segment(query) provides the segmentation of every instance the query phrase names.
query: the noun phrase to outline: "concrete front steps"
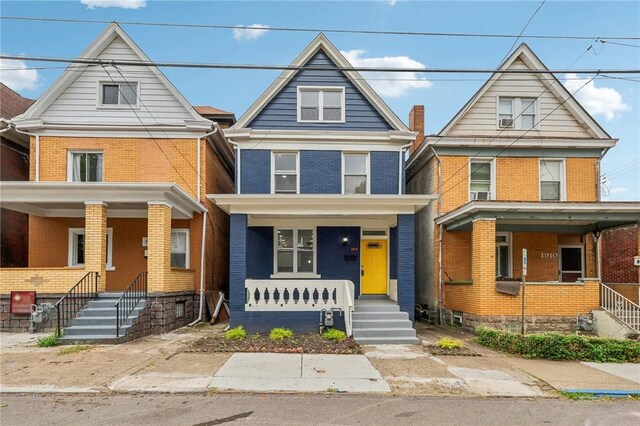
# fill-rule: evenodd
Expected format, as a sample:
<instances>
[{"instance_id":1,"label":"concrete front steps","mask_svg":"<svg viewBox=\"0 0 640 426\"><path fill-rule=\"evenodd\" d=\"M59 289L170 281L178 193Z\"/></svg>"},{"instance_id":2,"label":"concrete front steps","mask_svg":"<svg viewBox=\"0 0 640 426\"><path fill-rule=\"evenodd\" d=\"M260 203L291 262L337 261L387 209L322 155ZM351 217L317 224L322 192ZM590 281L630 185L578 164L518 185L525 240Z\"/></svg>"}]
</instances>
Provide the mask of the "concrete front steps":
<instances>
[{"instance_id":1,"label":"concrete front steps","mask_svg":"<svg viewBox=\"0 0 640 426\"><path fill-rule=\"evenodd\" d=\"M140 312L144 307L144 301L141 301L131 313L125 322L120 328L120 337L116 337L116 312L115 303L122 295L122 293L100 293L97 299L89 301L86 308L82 309L72 321L70 326L64 328L64 332L60 340L62 344L84 344L107 343L118 343L127 333L131 327L135 318L137 318Z\"/></svg>"},{"instance_id":2,"label":"concrete front steps","mask_svg":"<svg viewBox=\"0 0 640 426\"><path fill-rule=\"evenodd\" d=\"M391 300L386 296L361 296L355 302L355 311L353 314L353 337L357 344L364 345L395 344L419 344L420 340L417 336L407 313L400 311L397 303Z\"/></svg>"}]
</instances>

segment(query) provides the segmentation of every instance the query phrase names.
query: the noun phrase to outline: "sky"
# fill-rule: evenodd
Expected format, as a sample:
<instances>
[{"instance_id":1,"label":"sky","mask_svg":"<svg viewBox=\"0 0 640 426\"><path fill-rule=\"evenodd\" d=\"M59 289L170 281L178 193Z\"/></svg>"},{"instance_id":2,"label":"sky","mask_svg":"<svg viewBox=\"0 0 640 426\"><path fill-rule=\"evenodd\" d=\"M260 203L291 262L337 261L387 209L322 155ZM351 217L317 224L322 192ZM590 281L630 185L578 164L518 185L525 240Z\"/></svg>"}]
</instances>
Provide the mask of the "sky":
<instances>
[{"instance_id":1,"label":"sky","mask_svg":"<svg viewBox=\"0 0 640 426\"><path fill-rule=\"evenodd\" d=\"M265 31L266 27L283 27L393 31L488 33L519 34L541 1L499 2L422 2L406 0L297 2L215 2L211 1L191 2L136 0L2 1L0 15L76 19L189 23L253 26L256 30L175 28L121 25L153 61L288 65L314 37L314 33ZM640 37L640 2L588 1L546 1L523 33L523 39L550 69L566 69L580 57L572 69L640 69L640 48L598 42L595 37L618 36ZM355 66L375 66L425 68L496 68L512 46L513 39L434 37L327 33L329 38ZM602 168L607 181L606 200L640 200L640 82L597 78L575 96L618 143L604 158ZM426 105L426 133L438 133L489 76L485 74L397 74L369 76L371 85L405 123L412 105ZM162 71L193 105L211 105L241 116L278 75L278 71L187 69L168 68ZM78 56L102 30L103 24L28 22L2 20L0 24L0 53L71 58ZM25 97L39 97L62 72L60 64L2 61L0 68L57 67L52 69L0 71L0 79ZM526 39L534 34L594 36L592 40ZM586 83L573 75L558 75L571 92ZM640 45L639 40L625 42ZM591 44L593 49L582 55Z\"/></svg>"}]
</instances>

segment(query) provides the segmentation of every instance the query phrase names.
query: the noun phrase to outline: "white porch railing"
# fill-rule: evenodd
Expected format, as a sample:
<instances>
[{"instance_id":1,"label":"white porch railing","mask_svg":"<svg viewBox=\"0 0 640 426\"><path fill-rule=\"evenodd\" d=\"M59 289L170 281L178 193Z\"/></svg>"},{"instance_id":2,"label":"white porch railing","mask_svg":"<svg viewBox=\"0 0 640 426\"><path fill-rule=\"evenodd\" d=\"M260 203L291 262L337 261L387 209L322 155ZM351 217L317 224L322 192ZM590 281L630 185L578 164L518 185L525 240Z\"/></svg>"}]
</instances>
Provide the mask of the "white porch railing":
<instances>
[{"instance_id":1,"label":"white porch railing","mask_svg":"<svg viewBox=\"0 0 640 426\"><path fill-rule=\"evenodd\" d=\"M640 333L640 306L636 304L611 288L604 284L601 284L601 307L627 325L637 333Z\"/></svg>"},{"instance_id":2,"label":"white porch railing","mask_svg":"<svg viewBox=\"0 0 640 426\"><path fill-rule=\"evenodd\" d=\"M245 311L317 311L335 309L340 309L344 314L345 323L347 335L352 336L352 313L354 309L354 283L348 280L257 280L247 279L245 283Z\"/></svg>"}]
</instances>

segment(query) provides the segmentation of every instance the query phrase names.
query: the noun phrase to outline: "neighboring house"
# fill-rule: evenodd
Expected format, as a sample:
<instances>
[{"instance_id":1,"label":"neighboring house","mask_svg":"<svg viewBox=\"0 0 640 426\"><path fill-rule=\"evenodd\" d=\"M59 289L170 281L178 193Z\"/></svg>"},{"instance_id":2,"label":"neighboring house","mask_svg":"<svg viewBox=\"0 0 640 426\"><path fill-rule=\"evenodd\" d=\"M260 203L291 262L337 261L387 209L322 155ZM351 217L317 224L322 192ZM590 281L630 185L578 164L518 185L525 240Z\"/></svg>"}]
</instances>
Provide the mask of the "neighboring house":
<instances>
[{"instance_id":1,"label":"neighboring house","mask_svg":"<svg viewBox=\"0 0 640 426\"><path fill-rule=\"evenodd\" d=\"M10 126L10 119L24 112L33 104L34 100L24 98L5 85L0 82L0 181L29 181L29 136L20 133ZM0 227L1 231L0 240L1 257L0 262L0 267L16 267L27 266L28 258L28 215L23 213L13 211L2 208L0 212Z\"/></svg>"},{"instance_id":2,"label":"neighboring house","mask_svg":"<svg viewBox=\"0 0 640 426\"><path fill-rule=\"evenodd\" d=\"M229 128L236 123L235 114L230 112L225 111L209 106L194 106L194 108L201 116L217 123L220 128L225 129Z\"/></svg>"},{"instance_id":3,"label":"neighboring house","mask_svg":"<svg viewBox=\"0 0 640 426\"><path fill-rule=\"evenodd\" d=\"M615 229L608 230L602 233L601 238L601 254L602 282L612 288L637 304L640 304L640 266L634 265L634 257L639 257L640 253L640 234L639 225L636 224Z\"/></svg>"},{"instance_id":4,"label":"neighboring house","mask_svg":"<svg viewBox=\"0 0 640 426\"><path fill-rule=\"evenodd\" d=\"M439 194L439 200L417 215L416 228L417 302L428 305L432 312L441 311L441 320L457 322L467 327L484 324L500 327L519 327L521 304L519 283L523 277L523 249L527 249L526 310L528 329L572 329L578 316L599 308L601 290L597 262L597 238L603 229L640 221L640 203L600 202L600 163L603 155L616 143L552 74L507 74L495 73L438 134L427 136L408 159L407 188L408 193ZM500 69L547 69L525 43L501 65Z\"/></svg>"},{"instance_id":5,"label":"neighboring house","mask_svg":"<svg viewBox=\"0 0 640 426\"><path fill-rule=\"evenodd\" d=\"M301 331L314 331L333 322L363 343L386 342L418 342L411 323L414 311L414 213L429 203L432 197L428 195L406 195L404 189L404 153L416 137L357 73L348 62L323 34L319 34L291 64L294 69L284 71L225 135L236 148L237 170L235 195L213 194L207 196L229 213L231 220L230 250L230 292L231 326L242 325L249 331L263 331L282 326Z\"/></svg>"},{"instance_id":6,"label":"neighboring house","mask_svg":"<svg viewBox=\"0 0 640 426\"><path fill-rule=\"evenodd\" d=\"M120 335L127 339L146 333L165 331L187 323L198 314L198 292L201 287L207 290L224 290L228 279L228 217L206 198L204 194L233 192L234 154L216 123L201 116L156 67L73 64L23 115L14 118L12 126L30 134L30 182L0 182L1 207L29 214L29 268L0 268L0 289L3 307L9 303L9 291L36 291L38 302L56 302L74 288L61 305L62 326L71 325L65 329L65 339L116 338L116 324ZM117 24L110 24L79 57L113 60L150 61L147 57ZM13 317L2 322L3 329L26 330L28 316ZM114 305L124 290L126 298L118 304L118 320ZM87 301L89 309L77 312ZM67 300L75 300L76 309L69 304Z\"/></svg>"}]
</instances>

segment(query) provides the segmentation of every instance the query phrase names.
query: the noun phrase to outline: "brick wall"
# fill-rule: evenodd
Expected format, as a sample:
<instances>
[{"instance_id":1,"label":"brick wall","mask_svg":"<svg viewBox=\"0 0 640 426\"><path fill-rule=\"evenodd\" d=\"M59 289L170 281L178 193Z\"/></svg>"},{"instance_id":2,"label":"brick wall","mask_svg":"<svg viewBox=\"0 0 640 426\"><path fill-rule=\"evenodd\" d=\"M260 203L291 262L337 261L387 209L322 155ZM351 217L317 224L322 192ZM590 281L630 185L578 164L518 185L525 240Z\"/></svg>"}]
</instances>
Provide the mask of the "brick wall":
<instances>
[{"instance_id":1,"label":"brick wall","mask_svg":"<svg viewBox=\"0 0 640 426\"><path fill-rule=\"evenodd\" d=\"M397 269L398 293L398 302L400 310L408 313L410 320L413 320L415 309L415 275L414 264L415 260L414 245L414 215L410 214L402 214L397 216L397 242L398 246L397 251L398 255L397 257L398 265Z\"/></svg>"},{"instance_id":2,"label":"brick wall","mask_svg":"<svg viewBox=\"0 0 640 426\"><path fill-rule=\"evenodd\" d=\"M22 267L27 266L28 258L28 215L6 209L0 209L0 267ZM0 181L25 181L29 179L29 150L4 138L0 137Z\"/></svg>"},{"instance_id":3,"label":"brick wall","mask_svg":"<svg viewBox=\"0 0 640 426\"><path fill-rule=\"evenodd\" d=\"M397 194L399 190L399 179L398 175L399 171L399 154L396 152L380 152L372 151L370 154L370 171L371 177L370 190L371 194Z\"/></svg>"},{"instance_id":4,"label":"brick wall","mask_svg":"<svg viewBox=\"0 0 640 426\"><path fill-rule=\"evenodd\" d=\"M241 165L240 172L241 176L240 180L241 194L267 194L271 192L271 150L253 149L251 150L241 150L240 159Z\"/></svg>"},{"instance_id":5,"label":"brick wall","mask_svg":"<svg viewBox=\"0 0 640 426\"><path fill-rule=\"evenodd\" d=\"M232 312L232 319L236 314L236 312L243 312L245 301L245 281L247 277L247 261L246 257L247 251L247 214L231 214L230 239L230 261L229 282L230 308Z\"/></svg>"},{"instance_id":6,"label":"brick wall","mask_svg":"<svg viewBox=\"0 0 640 426\"><path fill-rule=\"evenodd\" d=\"M604 283L636 283L640 282L639 277L640 268L633 265L633 257L640 255L640 227L636 225L606 231L601 234L602 274L602 279Z\"/></svg>"},{"instance_id":7,"label":"brick wall","mask_svg":"<svg viewBox=\"0 0 640 426\"><path fill-rule=\"evenodd\" d=\"M59 294L68 292L70 288L78 282L86 273L85 269L71 268L0 268L0 294L8 294L12 291L35 291L41 293L52 293Z\"/></svg>"},{"instance_id":8,"label":"brick wall","mask_svg":"<svg viewBox=\"0 0 640 426\"><path fill-rule=\"evenodd\" d=\"M341 173L341 151L325 151L303 150L300 153L300 192L307 194L340 194L342 190Z\"/></svg>"}]
</instances>

